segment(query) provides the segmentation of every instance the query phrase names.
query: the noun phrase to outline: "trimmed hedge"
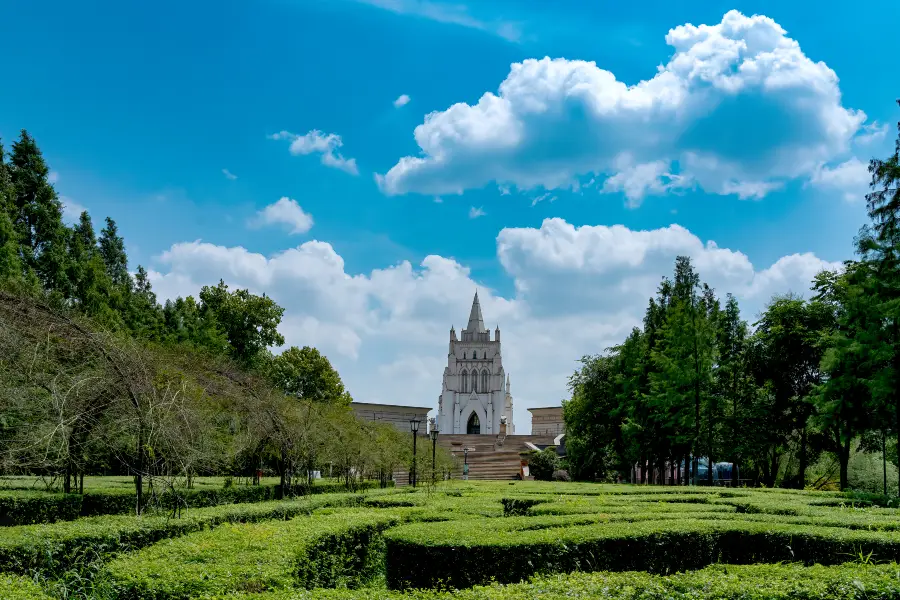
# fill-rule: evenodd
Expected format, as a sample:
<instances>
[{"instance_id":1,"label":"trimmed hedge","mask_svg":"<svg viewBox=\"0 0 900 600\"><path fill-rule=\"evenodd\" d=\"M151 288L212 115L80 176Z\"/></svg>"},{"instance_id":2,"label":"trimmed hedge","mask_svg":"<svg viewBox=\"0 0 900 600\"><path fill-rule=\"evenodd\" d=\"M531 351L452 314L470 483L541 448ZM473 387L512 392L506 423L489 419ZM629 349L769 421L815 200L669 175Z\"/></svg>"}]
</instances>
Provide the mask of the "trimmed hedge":
<instances>
[{"instance_id":1,"label":"trimmed hedge","mask_svg":"<svg viewBox=\"0 0 900 600\"><path fill-rule=\"evenodd\" d=\"M504 520L414 524L402 526L386 533L387 550L386 561L388 587L392 589L427 588L446 586L460 588L492 582L511 583L525 580L533 574L581 571L619 571L638 570L664 574L703 567L718 562L745 564L760 562L800 561L805 563L839 564L860 555L869 555L878 560L900 561L900 533L855 531L771 522L747 522L732 520L673 519L569 525L545 521L543 527L536 527L535 519L511 517Z\"/></svg>"},{"instance_id":2,"label":"trimmed hedge","mask_svg":"<svg viewBox=\"0 0 900 600\"><path fill-rule=\"evenodd\" d=\"M79 494L44 493L35 491L0 491L0 526L11 526L72 520L81 517L132 513L135 509L136 497L133 491L111 489ZM168 491L156 496L147 493L145 506L171 510L176 507L196 508L230 504L266 502L282 498L280 485L241 486L215 489L204 487L178 490L177 494ZM294 488L292 496L303 496L311 494L336 493L349 491L343 483L329 482ZM378 482L364 480L351 491L373 490L380 487Z\"/></svg>"},{"instance_id":3,"label":"trimmed hedge","mask_svg":"<svg viewBox=\"0 0 900 600\"><path fill-rule=\"evenodd\" d=\"M41 587L30 579L23 577L0 574L0 597L4 600L51 600L51 597L44 592Z\"/></svg>"},{"instance_id":4,"label":"trimmed hedge","mask_svg":"<svg viewBox=\"0 0 900 600\"><path fill-rule=\"evenodd\" d=\"M385 511L345 510L278 522L224 525L215 529L160 542L133 554L116 559L108 565L109 591L112 597L130 600L185 600L207 594L240 591L256 592L300 586L310 588L342 586L352 588L371 583L382 571L379 532L413 516L422 510L394 509Z\"/></svg>"},{"instance_id":5,"label":"trimmed hedge","mask_svg":"<svg viewBox=\"0 0 900 600\"><path fill-rule=\"evenodd\" d=\"M114 515L87 518L53 524L33 525L0 528L0 571L19 573L43 572L52 575L97 558L103 558L115 553L143 548L160 540L215 527L224 523L240 523L292 518L326 506L351 506L360 504L365 497L357 494L326 494L298 499L253 504L218 506L190 510L177 520L161 516L147 516L141 517Z\"/></svg>"},{"instance_id":6,"label":"trimmed hedge","mask_svg":"<svg viewBox=\"0 0 900 600\"><path fill-rule=\"evenodd\" d=\"M442 592L415 590L405 593L392 592L382 589L350 590L298 590L256 594L235 594L219 596L207 596L207 600L503 600L518 600L538 598L545 600L843 600L900 600L900 564L866 565L851 564L829 567L785 564L744 566L716 565L696 571L669 576L659 576L636 572L612 573L582 573L535 578L527 583L489 586Z\"/></svg>"},{"instance_id":7,"label":"trimmed hedge","mask_svg":"<svg viewBox=\"0 0 900 600\"><path fill-rule=\"evenodd\" d=\"M78 518L81 512L82 500L81 495L71 494L52 494L37 492L0 492L0 526L7 526L40 523L50 523Z\"/></svg>"}]
</instances>

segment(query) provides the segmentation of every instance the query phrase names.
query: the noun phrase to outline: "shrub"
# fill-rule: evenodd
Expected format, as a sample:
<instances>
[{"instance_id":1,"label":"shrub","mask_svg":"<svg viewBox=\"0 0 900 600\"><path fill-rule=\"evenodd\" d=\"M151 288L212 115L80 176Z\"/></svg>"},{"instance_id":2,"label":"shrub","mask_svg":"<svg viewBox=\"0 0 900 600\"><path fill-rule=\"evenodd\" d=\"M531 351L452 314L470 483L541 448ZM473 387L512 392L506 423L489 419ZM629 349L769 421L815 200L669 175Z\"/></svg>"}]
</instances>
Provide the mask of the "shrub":
<instances>
[{"instance_id":1,"label":"shrub","mask_svg":"<svg viewBox=\"0 0 900 600\"><path fill-rule=\"evenodd\" d=\"M3 600L51 600L51 597L44 592L41 587L29 579L22 577L0 574L0 590Z\"/></svg>"},{"instance_id":2,"label":"shrub","mask_svg":"<svg viewBox=\"0 0 900 600\"><path fill-rule=\"evenodd\" d=\"M12 492L0 492L0 526L41 523L52 523L58 521L75 519L80 515L82 499L78 494L51 494L36 492L14 491Z\"/></svg>"},{"instance_id":3,"label":"shrub","mask_svg":"<svg viewBox=\"0 0 900 600\"><path fill-rule=\"evenodd\" d=\"M132 516L110 515L49 524L0 528L0 571L19 573L45 572L50 574L59 573L76 565L103 558L113 553L143 548L160 540L214 527L223 523L238 523L291 518L325 506L339 506L358 505L364 497L354 494L336 494L255 504L222 506L194 509L183 514L182 518L172 519L161 516L146 516L138 518Z\"/></svg>"},{"instance_id":4,"label":"shrub","mask_svg":"<svg viewBox=\"0 0 900 600\"><path fill-rule=\"evenodd\" d=\"M131 555L114 560L108 566L109 590L116 599L176 600L194 598L200 595L236 591L257 592L301 586L307 588L343 586L353 588L371 582L380 572L379 532L416 513L404 509L383 511L346 510L297 518L282 522L224 525L214 530L195 533L176 539L166 540Z\"/></svg>"},{"instance_id":5,"label":"shrub","mask_svg":"<svg viewBox=\"0 0 900 600\"><path fill-rule=\"evenodd\" d=\"M566 470L557 470L553 472L552 477L553 481L557 481L570 482L571 478Z\"/></svg>"},{"instance_id":6,"label":"shrub","mask_svg":"<svg viewBox=\"0 0 900 600\"><path fill-rule=\"evenodd\" d=\"M559 458L555 448L551 446L541 451L534 451L528 456L529 472L536 480L545 481L551 481L553 473L557 468L559 463Z\"/></svg>"}]
</instances>

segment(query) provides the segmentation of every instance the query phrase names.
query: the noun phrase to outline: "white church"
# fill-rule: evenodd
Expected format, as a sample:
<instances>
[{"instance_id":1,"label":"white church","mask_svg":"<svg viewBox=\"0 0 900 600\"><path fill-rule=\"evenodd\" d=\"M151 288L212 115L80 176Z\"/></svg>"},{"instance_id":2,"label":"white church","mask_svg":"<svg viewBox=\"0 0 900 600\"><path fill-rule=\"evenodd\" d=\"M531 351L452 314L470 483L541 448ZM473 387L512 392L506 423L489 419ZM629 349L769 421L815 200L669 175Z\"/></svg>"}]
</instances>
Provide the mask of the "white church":
<instances>
[{"instance_id":1,"label":"white church","mask_svg":"<svg viewBox=\"0 0 900 600\"><path fill-rule=\"evenodd\" d=\"M478 295L476 291L467 325L458 340L455 329L451 326L447 368L444 369L442 392L439 397L437 420L437 428L441 434L497 435L501 433L501 423L506 425L505 434L510 435L515 433L513 421L513 401L510 391L510 379L503 369L499 325L495 330L493 341L489 330L485 326Z\"/></svg>"}]
</instances>

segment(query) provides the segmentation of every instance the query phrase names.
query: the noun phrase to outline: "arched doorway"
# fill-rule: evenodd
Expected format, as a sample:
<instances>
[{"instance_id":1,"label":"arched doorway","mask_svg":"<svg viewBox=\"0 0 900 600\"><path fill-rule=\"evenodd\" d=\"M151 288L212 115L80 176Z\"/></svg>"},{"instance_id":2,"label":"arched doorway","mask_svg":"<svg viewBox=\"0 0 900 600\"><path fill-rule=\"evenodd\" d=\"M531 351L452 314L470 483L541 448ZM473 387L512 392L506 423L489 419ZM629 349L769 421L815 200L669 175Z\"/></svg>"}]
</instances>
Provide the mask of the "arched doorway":
<instances>
[{"instance_id":1,"label":"arched doorway","mask_svg":"<svg viewBox=\"0 0 900 600\"><path fill-rule=\"evenodd\" d=\"M477 414L473 412L470 417L467 424L467 434L472 435L481 433L480 428L480 422L479 418Z\"/></svg>"}]
</instances>

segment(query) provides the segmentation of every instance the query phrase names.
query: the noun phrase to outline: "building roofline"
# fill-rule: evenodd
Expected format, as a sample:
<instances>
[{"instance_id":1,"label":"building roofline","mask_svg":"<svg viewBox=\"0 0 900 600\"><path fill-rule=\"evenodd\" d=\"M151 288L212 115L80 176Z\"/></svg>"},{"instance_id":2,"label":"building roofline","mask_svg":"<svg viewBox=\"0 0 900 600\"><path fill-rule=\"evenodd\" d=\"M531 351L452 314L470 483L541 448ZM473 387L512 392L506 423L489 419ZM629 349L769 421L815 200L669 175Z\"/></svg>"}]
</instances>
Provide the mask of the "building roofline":
<instances>
[{"instance_id":1,"label":"building roofline","mask_svg":"<svg viewBox=\"0 0 900 600\"><path fill-rule=\"evenodd\" d=\"M556 409L560 409L563 407L560 405L558 406L552 406L540 407L528 408L527 411L538 410Z\"/></svg>"},{"instance_id":2,"label":"building roofline","mask_svg":"<svg viewBox=\"0 0 900 600\"><path fill-rule=\"evenodd\" d=\"M354 401L350 405L351 407L373 407L396 408L420 411L430 411L435 409L432 407L410 406L404 405L400 405L377 403L358 402Z\"/></svg>"}]
</instances>

